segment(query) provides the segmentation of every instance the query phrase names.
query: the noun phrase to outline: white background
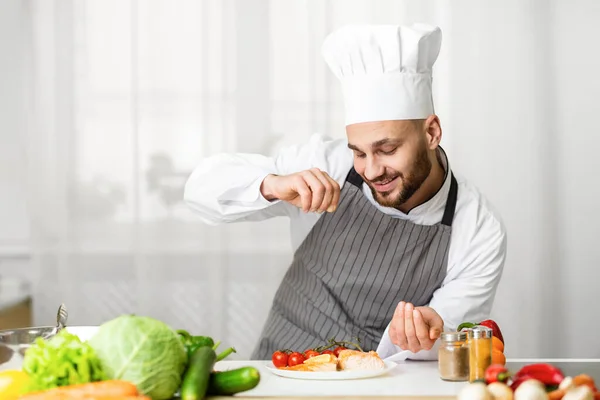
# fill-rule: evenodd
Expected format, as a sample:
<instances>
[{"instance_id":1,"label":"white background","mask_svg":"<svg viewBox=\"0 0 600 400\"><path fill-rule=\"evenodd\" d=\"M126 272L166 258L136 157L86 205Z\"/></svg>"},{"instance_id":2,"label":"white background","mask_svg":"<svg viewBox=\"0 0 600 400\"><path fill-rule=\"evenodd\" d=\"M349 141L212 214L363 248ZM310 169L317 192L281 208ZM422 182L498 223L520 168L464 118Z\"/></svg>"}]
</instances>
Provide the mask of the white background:
<instances>
[{"instance_id":1,"label":"white background","mask_svg":"<svg viewBox=\"0 0 600 400\"><path fill-rule=\"evenodd\" d=\"M600 263L599 226L595 208L600 194L596 172L599 167L597 117L600 113L600 56L598 51L600 4L597 0L415 1L385 0L181 0L3 0L0 4L0 267L1 276L24 276L35 284L35 323L50 323L60 301L68 305L72 324L98 324L121 313L132 312L155 316L175 326L212 334L238 349L238 358L250 355L274 291L291 258L286 219L213 228L201 225L180 201L184 181L201 157L223 151L273 153L280 145L303 142L315 131L337 138L344 135L342 106L338 85L320 57L320 44L327 33L346 23L407 23L419 21L440 25L445 39L434 73L435 102L444 130L443 142L454 169L474 182L498 208L509 231L509 254L493 314L503 329L508 357L600 357L600 313L596 307Z\"/></svg>"}]
</instances>

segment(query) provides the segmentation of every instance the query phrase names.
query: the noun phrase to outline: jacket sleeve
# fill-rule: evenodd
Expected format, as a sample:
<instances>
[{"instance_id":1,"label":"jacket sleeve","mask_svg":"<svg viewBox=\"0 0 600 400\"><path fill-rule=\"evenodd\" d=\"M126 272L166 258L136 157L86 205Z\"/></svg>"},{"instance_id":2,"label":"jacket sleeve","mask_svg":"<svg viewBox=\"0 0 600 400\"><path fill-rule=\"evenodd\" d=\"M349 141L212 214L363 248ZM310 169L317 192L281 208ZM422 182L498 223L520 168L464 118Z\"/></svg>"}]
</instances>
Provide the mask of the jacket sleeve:
<instances>
[{"instance_id":1,"label":"jacket sleeve","mask_svg":"<svg viewBox=\"0 0 600 400\"><path fill-rule=\"evenodd\" d=\"M443 318L445 332L454 330L463 322L469 321L474 322L482 321L489 318L498 284L500 280L505 262L507 241L505 229L500 221L489 217L478 228L479 234L474 237L469 246L469 251L462 257L463 263L459 268L451 268L442 286L435 291L429 305ZM382 337L378 350L383 353L382 358L388 357L403 350L391 342L388 325ZM439 339L433 349L416 353L408 352L408 358L418 360L436 360L439 343Z\"/></svg>"},{"instance_id":2,"label":"jacket sleeve","mask_svg":"<svg viewBox=\"0 0 600 400\"><path fill-rule=\"evenodd\" d=\"M325 171L341 184L345 176L343 171L348 161L349 151L342 140L326 140L319 135L313 135L307 144L285 147L272 157L256 154L237 153L233 154L218 154L205 159L195 168L185 184L184 201L206 224L214 225L239 221L257 221L279 216L290 216L300 213L299 209L285 202L279 201L268 201L261 194L260 187L265 177L270 174L286 175L312 168L318 168ZM352 162L350 157L350 167Z\"/></svg>"}]
</instances>

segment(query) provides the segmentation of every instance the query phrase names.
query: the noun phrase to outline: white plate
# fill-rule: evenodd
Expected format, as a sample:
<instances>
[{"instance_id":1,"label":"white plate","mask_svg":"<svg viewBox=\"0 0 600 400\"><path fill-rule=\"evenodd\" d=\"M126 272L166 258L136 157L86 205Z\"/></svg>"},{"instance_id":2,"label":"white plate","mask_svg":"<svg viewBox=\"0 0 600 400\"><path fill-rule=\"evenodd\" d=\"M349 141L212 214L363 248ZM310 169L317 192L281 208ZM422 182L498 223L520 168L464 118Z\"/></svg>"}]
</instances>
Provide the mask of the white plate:
<instances>
[{"instance_id":1,"label":"white plate","mask_svg":"<svg viewBox=\"0 0 600 400\"><path fill-rule=\"evenodd\" d=\"M308 380L342 380L361 379L377 377L387 373L397 366L399 364L389 361L384 361L385 365L385 369L375 370L360 370L342 371L320 372L297 371L280 369L276 368L270 361L265 367L272 373L279 376L288 378Z\"/></svg>"}]
</instances>

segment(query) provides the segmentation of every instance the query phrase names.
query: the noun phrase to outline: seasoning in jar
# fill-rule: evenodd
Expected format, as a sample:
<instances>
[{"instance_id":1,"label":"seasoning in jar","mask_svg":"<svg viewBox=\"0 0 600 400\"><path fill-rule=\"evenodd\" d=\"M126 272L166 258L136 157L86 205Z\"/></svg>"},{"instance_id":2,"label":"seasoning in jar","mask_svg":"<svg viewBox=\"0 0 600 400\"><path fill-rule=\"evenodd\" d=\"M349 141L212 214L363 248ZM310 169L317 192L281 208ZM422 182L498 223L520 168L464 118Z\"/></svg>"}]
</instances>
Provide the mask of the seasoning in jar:
<instances>
[{"instance_id":1,"label":"seasoning in jar","mask_svg":"<svg viewBox=\"0 0 600 400\"><path fill-rule=\"evenodd\" d=\"M469 378L469 347L467 341L468 336L466 332L463 331L459 332L445 332L440 336L441 343L438 352L438 363L440 378L447 381L467 381Z\"/></svg>"},{"instance_id":2,"label":"seasoning in jar","mask_svg":"<svg viewBox=\"0 0 600 400\"><path fill-rule=\"evenodd\" d=\"M469 364L470 373L469 380L471 382L485 378L485 372L492 362L492 330L483 326L476 326L467 330L470 359Z\"/></svg>"}]
</instances>

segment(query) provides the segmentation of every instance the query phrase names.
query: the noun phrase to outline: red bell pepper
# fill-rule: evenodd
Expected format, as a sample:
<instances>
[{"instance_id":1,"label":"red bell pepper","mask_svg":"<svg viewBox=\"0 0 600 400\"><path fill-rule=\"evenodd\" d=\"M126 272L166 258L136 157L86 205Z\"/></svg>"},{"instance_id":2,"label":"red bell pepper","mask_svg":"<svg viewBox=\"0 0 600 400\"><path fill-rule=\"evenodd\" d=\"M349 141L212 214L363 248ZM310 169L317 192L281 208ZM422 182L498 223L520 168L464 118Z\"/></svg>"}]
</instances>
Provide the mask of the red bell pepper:
<instances>
[{"instance_id":1,"label":"red bell pepper","mask_svg":"<svg viewBox=\"0 0 600 400\"><path fill-rule=\"evenodd\" d=\"M478 324L486 327L492 329L493 332L492 335L498 337L504 344L504 340L500 329L496 322L490 319L489 320L485 320L479 323L481 324Z\"/></svg>"},{"instance_id":2,"label":"red bell pepper","mask_svg":"<svg viewBox=\"0 0 600 400\"><path fill-rule=\"evenodd\" d=\"M486 327L492 330L492 334L500 339L504 343L503 336L499 327L495 321L489 319L479 322L481 323L463 322L458 326L457 331L460 331L466 328L472 328L479 325Z\"/></svg>"},{"instance_id":3,"label":"red bell pepper","mask_svg":"<svg viewBox=\"0 0 600 400\"><path fill-rule=\"evenodd\" d=\"M538 380L547 386L557 386L564 380L564 375L561 370L550 364L538 363L524 366L514 375L514 380L519 381L522 377L527 377Z\"/></svg>"}]
</instances>

